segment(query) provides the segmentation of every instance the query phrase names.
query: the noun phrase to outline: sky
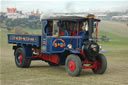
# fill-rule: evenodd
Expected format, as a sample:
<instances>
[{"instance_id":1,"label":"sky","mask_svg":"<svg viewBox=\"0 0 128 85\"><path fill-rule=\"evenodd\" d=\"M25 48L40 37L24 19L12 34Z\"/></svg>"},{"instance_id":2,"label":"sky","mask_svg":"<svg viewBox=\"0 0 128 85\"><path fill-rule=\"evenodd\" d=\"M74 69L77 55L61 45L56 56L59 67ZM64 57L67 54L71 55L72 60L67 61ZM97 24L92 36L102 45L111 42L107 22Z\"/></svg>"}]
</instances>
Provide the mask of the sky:
<instances>
[{"instance_id":1,"label":"sky","mask_svg":"<svg viewBox=\"0 0 128 85\"><path fill-rule=\"evenodd\" d=\"M110 11L123 11L127 9L128 9L128 0L0 0L0 4L1 8L0 11L6 12L7 10L5 9L10 8L16 8L21 11L26 12L32 11L33 10L37 10L37 9L41 11L42 12L57 12L61 13L66 12L97 12L97 11L101 12Z\"/></svg>"}]
</instances>

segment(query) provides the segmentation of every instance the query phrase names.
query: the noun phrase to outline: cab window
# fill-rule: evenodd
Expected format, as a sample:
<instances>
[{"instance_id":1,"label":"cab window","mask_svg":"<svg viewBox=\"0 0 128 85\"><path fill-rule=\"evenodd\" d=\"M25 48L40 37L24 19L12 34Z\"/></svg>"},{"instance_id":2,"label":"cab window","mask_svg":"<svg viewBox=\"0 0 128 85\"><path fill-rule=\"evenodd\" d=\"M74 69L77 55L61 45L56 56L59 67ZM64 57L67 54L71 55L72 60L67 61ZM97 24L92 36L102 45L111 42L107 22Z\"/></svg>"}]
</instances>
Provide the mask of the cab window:
<instances>
[{"instance_id":1,"label":"cab window","mask_svg":"<svg viewBox=\"0 0 128 85\"><path fill-rule=\"evenodd\" d=\"M56 21L53 21L53 36L59 36L59 26L58 25L59 21L58 20L54 20Z\"/></svg>"}]
</instances>

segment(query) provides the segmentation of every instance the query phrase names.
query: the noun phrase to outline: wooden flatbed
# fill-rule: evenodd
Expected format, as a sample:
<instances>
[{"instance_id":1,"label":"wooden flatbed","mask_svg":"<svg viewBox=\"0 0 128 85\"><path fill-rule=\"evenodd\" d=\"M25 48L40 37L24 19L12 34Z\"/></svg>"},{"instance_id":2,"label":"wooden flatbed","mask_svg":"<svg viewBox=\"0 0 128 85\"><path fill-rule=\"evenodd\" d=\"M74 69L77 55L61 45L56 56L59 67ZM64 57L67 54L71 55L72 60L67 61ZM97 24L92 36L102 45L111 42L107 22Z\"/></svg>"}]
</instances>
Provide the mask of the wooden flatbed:
<instances>
[{"instance_id":1,"label":"wooden flatbed","mask_svg":"<svg viewBox=\"0 0 128 85\"><path fill-rule=\"evenodd\" d=\"M25 34L8 34L8 43L19 44L24 44L33 46L40 47L41 43L41 35L37 35Z\"/></svg>"}]
</instances>

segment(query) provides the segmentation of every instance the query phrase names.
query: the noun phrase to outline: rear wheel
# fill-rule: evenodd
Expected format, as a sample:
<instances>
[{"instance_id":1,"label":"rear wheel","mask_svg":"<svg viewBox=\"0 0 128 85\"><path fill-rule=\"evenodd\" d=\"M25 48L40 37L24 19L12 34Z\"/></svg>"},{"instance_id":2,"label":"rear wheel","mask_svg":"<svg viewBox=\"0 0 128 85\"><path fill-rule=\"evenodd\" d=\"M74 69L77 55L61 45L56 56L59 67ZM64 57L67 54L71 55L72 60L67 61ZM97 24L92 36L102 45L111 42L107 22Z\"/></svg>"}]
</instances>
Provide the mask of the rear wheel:
<instances>
[{"instance_id":1,"label":"rear wheel","mask_svg":"<svg viewBox=\"0 0 128 85\"><path fill-rule=\"evenodd\" d=\"M25 56L23 48L17 48L15 54L15 62L17 67L24 68L28 68L29 67L31 63L31 59L30 59L25 58L24 54Z\"/></svg>"},{"instance_id":2,"label":"rear wheel","mask_svg":"<svg viewBox=\"0 0 128 85\"><path fill-rule=\"evenodd\" d=\"M79 57L79 56L73 54L69 54L71 55L67 56L65 64L66 68L67 71L69 75L74 76L79 76L82 68L81 61Z\"/></svg>"},{"instance_id":3,"label":"rear wheel","mask_svg":"<svg viewBox=\"0 0 128 85\"><path fill-rule=\"evenodd\" d=\"M107 66L107 62L106 58L103 54L99 54L96 59L97 59L97 63L95 68L91 70L95 73L98 74L103 74L106 70Z\"/></svg>"}]
</instances>

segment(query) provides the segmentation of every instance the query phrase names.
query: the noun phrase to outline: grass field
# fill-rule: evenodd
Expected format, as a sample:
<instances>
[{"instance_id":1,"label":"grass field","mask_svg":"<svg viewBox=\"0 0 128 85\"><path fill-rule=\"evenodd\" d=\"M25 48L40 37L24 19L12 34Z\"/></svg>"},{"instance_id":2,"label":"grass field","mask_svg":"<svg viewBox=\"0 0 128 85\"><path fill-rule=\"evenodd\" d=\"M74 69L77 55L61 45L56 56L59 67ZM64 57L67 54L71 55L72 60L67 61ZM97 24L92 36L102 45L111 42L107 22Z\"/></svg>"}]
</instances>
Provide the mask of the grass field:
<instances>
[{"instance_id":1,"label":"grass field","mask_svg":"<svg viewBox=\"0 0 128 85\"><path fill-rule=\"evenodd\" d=\"M1 85L128 85L128 27L123 23L108 21L102 21L99 26L99 35L101 35L103 34L108 36L111 40L108 42L98 42L103 46L101 47L109 52L104 54L107 57L108 65L107 71L102 75L98 75L94 74L91 70L88 69L82 70L81 75L78 77L72 77L68 75L66 71L64 66L54 67L49 67L48 64L42 61L32 61L30 68L17 68L15 64L14 59L12 47L12 45L8 44L7 40L7 36L8 32L7 31L2 29L0 32L0 62L1 70L0 75ZM38 34L41 31L39 30L35 30L25 29L25 31Z\"/></svg>"}]
</instances>

